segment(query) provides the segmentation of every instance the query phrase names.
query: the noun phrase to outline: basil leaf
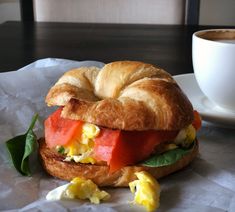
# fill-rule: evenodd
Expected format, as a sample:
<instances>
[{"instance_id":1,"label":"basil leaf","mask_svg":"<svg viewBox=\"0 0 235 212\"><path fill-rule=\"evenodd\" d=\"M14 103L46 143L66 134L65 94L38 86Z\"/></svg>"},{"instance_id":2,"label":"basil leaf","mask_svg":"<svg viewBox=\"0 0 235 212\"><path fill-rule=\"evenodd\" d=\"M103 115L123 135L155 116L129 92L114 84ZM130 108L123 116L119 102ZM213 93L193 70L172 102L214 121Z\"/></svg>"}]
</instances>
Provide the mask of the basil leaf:
<instances>
[{"instance_id":1,"label":"basil leaf","mask_svg":"<svg viewBox=\"0 0 235 212\"><path fill-rule=\"evenodd\" d=\"M38 118L38 114L35 114L32 119L31 122L31 123L26 133L26 134L31 130L33 130L35 124Z\"/></svg>"},{"instance_id":2,"label":"basil leaf","mask_svg":"<svg viewBox=\"0 0 235 212\"><path fill-rule=\"evenodd\" d=\"M36 148L36 144L37 139L36 136L33 131L33 128L37 120L38 116L38 114L36 114L32 119L30 126L25 134L21 135L19 135L7 141L6 142L6 146L8 150L11 157L12 162L17 171L23 175L29 176L32 174L31 173L29 165L29 157L31 154Z\"/></svg>"},{"instance_id":3,"label":"basil leaf","mask_svg":"<svg viewBox=\"0 0 235 212\"><path fill-rule=\"evenodd\" d=\"M159 155L155 155L151 157L143 162L142 161L142 165L152 167L158 167L165 166L173 164L179 160L185 155L189 153L192 149L194 145L194 143L189 149L179 148L175 148L177 149L170 150Z\"/></svg>"},{"instance_id":4,"label":"basil leaf","mask_svg":"<svg viewBox=\"0 0 235 212\"><path fill-rule=\"evenodd\" d=\"M63 154L65 154L65 148L62 146L58 147L58 151L57 149L58 153Z\"/></svg>"},{"instance_id":5,"label":"basil leaf","mask_svg":"<svg viewBox=\"0 0 235 212\"><path fill-rule=\"evenodd\" d=\"M21 165L24 151L25 143L24 145L25 139L25 135L19 135L7 141L6 144L8 151L10 154L12 162L14 166L17 170L19 172L23 175L25 174L21 171Z\"/></svg>"},{"instance_id":6,"label":"basil leaf","mask_svg":"<svg viewBox=\"0 0 235 212\"><path fill-rule=\"evenodd\" d=\"M24 153L21 164L21 169L23 173L24 173L28 176L32 175L31 174L31 172L29 166L29 157L36 149L36 144L37 138L33 131L34 130L29 130L27 134L26 135L25 146Z\"/></svg>"}]
</instances>

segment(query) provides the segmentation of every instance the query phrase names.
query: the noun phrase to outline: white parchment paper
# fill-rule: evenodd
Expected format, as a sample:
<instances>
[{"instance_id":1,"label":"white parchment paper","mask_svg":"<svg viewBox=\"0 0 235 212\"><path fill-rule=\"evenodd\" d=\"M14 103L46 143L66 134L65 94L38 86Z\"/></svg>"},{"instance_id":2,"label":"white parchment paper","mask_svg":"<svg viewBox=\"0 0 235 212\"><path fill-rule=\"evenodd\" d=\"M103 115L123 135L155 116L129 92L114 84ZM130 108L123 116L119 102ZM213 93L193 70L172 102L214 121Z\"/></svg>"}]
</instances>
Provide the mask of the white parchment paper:
<instances>
[{"instance_id":1,"label":"white parchment paper","mask_svg":"<svg viewBox=\"0 0 235 212\"><path fill-rule=\"evenodd\" d=\"M32 177L23 177L16 172L9 161L9 156L5 147L5 141L19 134L23 134L27 129L32 117L35 113L39 113L39 121L35 127L35 131L38 137L43 136L43 120L54 110L45 105L44 100L45 96L50 88L64 72L72 68L83 66L95 66L102 67L104 63L92 61L77 62L68 60L47 58L37 61L16 71L4 73L0 73L0 211L7 211L101 211L105 212L122 211L145 211L142 207L136 206L129 203L133 200L133 196L128 189L106 189L112 196L109 202L106 202L99 205L93 205L86 201L58 201L52 202L44 200L47 192L66 182L50 177L44 173L37 159L37 154L33 155L31 162L32 171L33 173ZM200 143L200 154L189 167L183 170L169 176L159 181L161 185L161 205L158 211L169 211L173 212L192 211L218 212L227 211L231 212L235 210L235 130L218 128L204 124L198 135L198 139Z\"/></svg>"}]
</instances>

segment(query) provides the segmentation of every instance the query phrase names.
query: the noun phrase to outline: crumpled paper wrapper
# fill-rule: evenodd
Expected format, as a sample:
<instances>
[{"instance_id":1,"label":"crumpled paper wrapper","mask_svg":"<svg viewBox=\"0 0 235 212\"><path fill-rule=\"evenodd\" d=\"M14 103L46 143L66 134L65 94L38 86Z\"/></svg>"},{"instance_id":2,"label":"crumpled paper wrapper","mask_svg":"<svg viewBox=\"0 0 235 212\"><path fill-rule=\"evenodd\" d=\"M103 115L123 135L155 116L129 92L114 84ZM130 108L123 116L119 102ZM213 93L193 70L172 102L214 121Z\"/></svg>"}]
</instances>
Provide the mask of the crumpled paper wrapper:
<instances>
[{"instance_id":1,"label":"crumpled paper wrapper","mask_svg":"<svg viewBox=\"0 0 235 212\"><path fill-rule=\"evenodd\" d=\"M80 62L60 59L55 59L49 58L37 61L16 71L0 74L0 211L7 211L101 211L105 212L122 211L146 211L140 206L131 204L133 196L128 188L122 188L114 189L110 188L104 189L111 194L111 199L107 202L97 205L92 204L87 201L47 201L45 198L46 194L51 190L66 182L48 176L42 169L38 161L36 152L31 159L31 168L33 173L32 177L22 177L12 166L5 145L5 141L17 135L25 133L28 127L32 117L35 113L39 113L39 119L34 130L38 137L43 136L43 120L55 109L46 107L44 99L49 89L64 72L72 68L83 66L93 66L102 67L104 64L100 62L90 61L84 61ZM218 128L204 123L202 128L198 134L198 139L200 143L200 154L193 162L190 166L159 181L161 185L161 205L158 211L184 212L185 211L218 212L227 211L231 212L235 210L235 133L233 129Z\"/></svg>"}]
</instances>

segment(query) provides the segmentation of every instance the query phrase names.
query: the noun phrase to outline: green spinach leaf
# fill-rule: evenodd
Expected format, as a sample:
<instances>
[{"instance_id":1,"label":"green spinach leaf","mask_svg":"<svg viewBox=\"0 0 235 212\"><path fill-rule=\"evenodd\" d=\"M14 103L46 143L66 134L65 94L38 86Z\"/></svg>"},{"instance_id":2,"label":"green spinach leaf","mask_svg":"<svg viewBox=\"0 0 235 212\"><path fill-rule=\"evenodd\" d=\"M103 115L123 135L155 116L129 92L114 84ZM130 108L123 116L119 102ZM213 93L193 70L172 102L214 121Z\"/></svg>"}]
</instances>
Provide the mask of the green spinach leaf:
<instances>
[{"instance_id":1,"label":"green spinach leaf","mask_svg":"<svg viewBox=\"0 0 235 212\"><path fill-rule=\"evenodd\" d=\"M171 150L168 151L161 154L158 154L151 157L143 162L142 163L141 165L152 167L158 167L165 166L173 164L179 160L185 155L189 153L192 149L194 145L194 143L190 148L186 149L182 148L178 148Z\"/></svg>"},{"instance_id":2,"label":"green spinach leaf","mask_svg":"<svg viewBox=\"0 0 235 212\"><path fill-rule=\"evenodd\" d=\"M31 173L29 165L29 156L33 153L36 148L37 140L36 136L33 131L33 128L38 118L38 114L36 114L32 119L30 126L26 133L22 135L19 135L5 142L8 150L11 157L12 162L17 171L21 173L22 175L29 176L31 175Z\"/></svg>"}]
</instances>

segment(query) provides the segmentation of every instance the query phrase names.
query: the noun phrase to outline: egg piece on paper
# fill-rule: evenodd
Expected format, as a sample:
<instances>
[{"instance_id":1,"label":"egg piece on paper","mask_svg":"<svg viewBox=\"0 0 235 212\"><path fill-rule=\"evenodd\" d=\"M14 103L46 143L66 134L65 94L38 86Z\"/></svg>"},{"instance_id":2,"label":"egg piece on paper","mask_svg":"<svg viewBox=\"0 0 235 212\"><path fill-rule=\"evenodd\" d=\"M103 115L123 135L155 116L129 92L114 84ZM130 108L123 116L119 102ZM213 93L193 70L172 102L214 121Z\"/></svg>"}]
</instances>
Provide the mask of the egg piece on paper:
<instances>
[{"instance_id":1,"label":"egg piece on paper","mask_svg":"<svg viewBox=\"0 0 235 212\"><path fill-rule=\"evenodd\" d=\"M135 194L134 201L134 203L142 205L148 210L146 211L153 211L157 209L159 207L160 203L160 186L156 179L147 172L143 171L135 173L138 179L129 183L129 185L131 192Z\"/></svg>"},{"instance_id":2,"label":"egg piece on paper","mask_svg":"<svg viewBox=\"0 0 235 212\"><path fill-rule=\"evenodd\" d=\"M78 177L76 177L69 183L56 188L48 193L46 197L47 200L55 201L56 200L77 199L82 199L80 200L89 199L91 203L98 204L99 204L101 200L106 200L110 198L110 195L106 192L99 189L97 185L90 180L88 180Z\"/></svg>"}]
</instances>

